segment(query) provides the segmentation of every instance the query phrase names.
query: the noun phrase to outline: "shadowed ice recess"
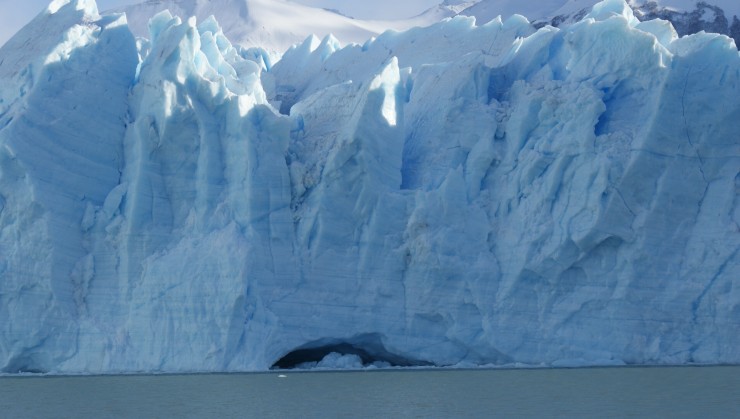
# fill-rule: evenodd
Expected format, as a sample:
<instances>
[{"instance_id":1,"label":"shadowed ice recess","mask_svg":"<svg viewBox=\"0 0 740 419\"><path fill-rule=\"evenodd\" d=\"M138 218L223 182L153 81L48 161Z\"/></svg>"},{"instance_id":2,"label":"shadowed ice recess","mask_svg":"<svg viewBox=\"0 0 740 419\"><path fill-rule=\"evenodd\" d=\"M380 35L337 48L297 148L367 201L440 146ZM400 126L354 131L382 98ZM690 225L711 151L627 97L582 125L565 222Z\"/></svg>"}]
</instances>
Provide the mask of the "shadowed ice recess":
<instances>
[{"instance_id":1,"label":"shadowed ice recess","mask_svg":"<svg viewBox=\"0 0 740 419\"><path fill-rule=\"evenodd\" d=\"M123 15L100 15L93 0L57 0L0 49L0 372L104 373L133 372L243 371L313 363L330 366L493 365L571 365L740 363L740 54L731 38L706 32L679 38L666 20L638 21L623 0L604 0L576 24L535 30L521 15L477 25L473 18L458 17L424 28L385 33L360 45L343 46L333 37L307 39L272 64L263 51L232 46L214 19L184 21L163 11L149 22L150 39L134 38Z\"/></svg>"}]
</instances>

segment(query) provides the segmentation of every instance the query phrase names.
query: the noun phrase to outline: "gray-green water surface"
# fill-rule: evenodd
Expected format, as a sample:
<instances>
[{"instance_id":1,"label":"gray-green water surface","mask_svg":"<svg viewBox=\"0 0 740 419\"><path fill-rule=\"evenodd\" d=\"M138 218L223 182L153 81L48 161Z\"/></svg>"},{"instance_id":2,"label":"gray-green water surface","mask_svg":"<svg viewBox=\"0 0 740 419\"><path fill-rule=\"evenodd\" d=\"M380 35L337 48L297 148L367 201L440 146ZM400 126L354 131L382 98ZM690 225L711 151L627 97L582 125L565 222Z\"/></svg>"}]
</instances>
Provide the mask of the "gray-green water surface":
<instances>
[{"instance_id":1,"label":"gray-green water surface","mask_svg":"<svg viewBox=\"0 0 740 419\"><path fill-rule=\"evenodd\" d=\"M485 370L389 370L369 372L282 372L259 374L51 377L0 377L0 418L95 418L112 417L135 418L430 418L549 417L633 417L740 418L740 367L711 367L619 368Z\"/></svg>"}]
</instances>

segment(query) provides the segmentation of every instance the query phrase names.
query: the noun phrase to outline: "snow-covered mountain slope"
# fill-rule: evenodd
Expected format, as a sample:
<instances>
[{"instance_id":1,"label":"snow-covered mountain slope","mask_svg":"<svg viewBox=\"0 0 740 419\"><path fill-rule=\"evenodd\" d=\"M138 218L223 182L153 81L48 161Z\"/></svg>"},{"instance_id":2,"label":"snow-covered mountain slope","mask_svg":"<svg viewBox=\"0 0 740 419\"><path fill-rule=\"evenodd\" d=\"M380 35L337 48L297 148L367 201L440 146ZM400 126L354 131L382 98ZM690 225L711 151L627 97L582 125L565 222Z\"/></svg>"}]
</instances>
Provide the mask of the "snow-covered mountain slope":
<instances>
[{"instance_id":1,"label":"snow-covered mountain slope","mask_svg":"<svg viewBox=\"0 0 740 419\"><path fill-rule=\"evenodd\" d=\"M622 0L602 1L580 22L560 29L547 26L537 31L519 16L475 27L473 19L460 17L400 33L388 32L365 44L339 48L332 38L305 41L265 72L233 47L215 21L182 20L160 13L151 23L151 41L137 44L122 15L98 15L93 0L58 0L0 50L0 370L4 372L238 371L319 360L330 352L350 354L353 360L409 365L688 363L740 363L740 54L729 38L711 33L678 38L666 21L638 22Z\"/></svg>"},{"instance_id":2,"label":"snow-covered mountain slope","mask_svg":"<svg viewBox=\"0 0 740 419\"><path fill-rule=\"evenodd\" d=\"M555 23L573 19L577 16L583 17L598 0L543 0L535 2L531 2L512 0L480 0L456 12L469 16L475 16L482 24L500 15L504 18L517 14L525 16L531 21L536 22L555 21ZM697 11L720 8L731 24L733 16L740 16L740 3L733 0L630 0L626 1L633 9L652 10L681 13L689 13ZM713 20L714 16L706 15L703 18Z\"/></svg>"},{"instance_id":3,"label":"snow-covered mountain slope","mask_svg":"<svg viewBox=\"0 0 740 419\"><path fill-rule=\"evenodd\" d=\"M408 19L398 20L398 24L406 26L406 29L415 26L427 26L440 21L446 18L454 17L477 3L477 1L451 0L446 0L438 5L430 8L417 16ZM393 24L393 20L389 23Z\"/></svg>"},{"instance_id":4,"label":"snow-covered mountain slope","mask_svg":"<svg viewBox=\"0 0 740 419\"><path fill-rule=\"evenodd\" d=\"M732 0L629 0L628 2L640 20L652 20L658 18L672 22L677 31L681 35L696 33L703 30L709 32L721 33L732 37L740 45L740 2ZM487 22L499 15L506 18L516 14L524 15L538 27L548 24L555 26L574 23L582 19L599 0L542 0L534 2L526 2L518 0L483 0L460 11L459 14L476 17L480 23Z\"/></svg>"},{"instance_id":5,"label":"snow-covered mountain slope","mask_svg":"<svg viewBox=\"0 0 740 419\"><path fill-rule=\"evenodd\" d=\"M301 42L311 34L321 38L331 34L343 42L351 42L362 43L371 37L376 36L387 29L403 30L415 25L428 25L452 14L419 17L410 20L388 21L366 21L350 18L327 10L306 6L287 0L152 0L139 4L118 9L112 12L125 12L131 29L136 36L149 37L148 26L149 19L160 11L168 10L174 15L185 19L194 15L200 22L213 15L221 25L222 29L232 42L247 47L260 47L275 55L283 52L293 45Z\"/></svg>"},{"instance_id":6,"label":"snow-covered mountain slope","mask_svg":"<svg viewBox=\"0 0 740 419\"><path fill-rule=\"evenodd\" d=\"M458 13L467 16L474 16L481 23L485 23L499 16L506 19L516 14L525 16L532 22L550 21L556 16L563 14L571 15L579 12L584 9L588 9L599 1L595 0L542 0L534 2L533 1L509 0L483 0L462 10Z\"/></svg>"},{"instance_id":7,"label":"snow-covered mountain slope","mask_svg":"<svg viewBox=\"0 0 740 419\"><path fill-rule=\"evenodd\" d=\"M146 2L110 11L126 13L130 28L136 36L149 37L148 22L156 13L166 10L184 19L193 15L201 22L213 14L230 41L245 47L259 47L267 50L273 62L288 48L305 40L307 36L314 35L320 39L330 34L343 43L363 43L372 36L376 36L389 29L401 31L414 27L425 27L445 19L460 15L476 17L479 24L484 24L500 15L505 19L515 14L526 16L537 28L547 24L558 26L575 23L588 13L597 0L545 0L534 2L525 2L518 0L481 0L475 1L447 0L417 16L405 19L378 21L366 21L350 18L327 10L305 6L286 0L151 0ZM631 0L630 4L640 20L664 19L672 22L680 35L695 33L702 30L730 35L740 42L740 3L727 0L712 0L708 2L693 0L663 0L659 2Z\"/></svg>"}]
</instances>

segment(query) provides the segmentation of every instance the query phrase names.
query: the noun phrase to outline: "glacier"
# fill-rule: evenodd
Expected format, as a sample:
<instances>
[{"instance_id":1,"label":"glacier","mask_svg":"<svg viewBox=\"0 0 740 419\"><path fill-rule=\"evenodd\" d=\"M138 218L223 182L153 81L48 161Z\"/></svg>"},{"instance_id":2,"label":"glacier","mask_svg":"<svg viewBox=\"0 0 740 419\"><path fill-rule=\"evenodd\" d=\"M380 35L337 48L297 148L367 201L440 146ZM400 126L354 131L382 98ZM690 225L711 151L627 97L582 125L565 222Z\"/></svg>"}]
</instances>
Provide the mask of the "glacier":
<instances>
[{"instance_id":1,"label":"glacier","mask_svg":"<svg viewBox=\"0 0 740 419\"><path fill-rule=\"evenodd\" d=\"M553 366L635 364L740 363L740 55L732 38L707 32L680 37L667 20L639 21L624 0L604 0L573 26L535 28L521 15L477 25L474 18L456 17L425 28L386 32L363 43L342 47L334 37L308 38L267 69L259 53L232 45L215 19L182 19L162 11L149 22L149 39L134 38L124 14L99 14L94 0L56 0L0 50L0 371L58 373L253 371L304 365L530 365Z\"/></svg>"}]
</instances>

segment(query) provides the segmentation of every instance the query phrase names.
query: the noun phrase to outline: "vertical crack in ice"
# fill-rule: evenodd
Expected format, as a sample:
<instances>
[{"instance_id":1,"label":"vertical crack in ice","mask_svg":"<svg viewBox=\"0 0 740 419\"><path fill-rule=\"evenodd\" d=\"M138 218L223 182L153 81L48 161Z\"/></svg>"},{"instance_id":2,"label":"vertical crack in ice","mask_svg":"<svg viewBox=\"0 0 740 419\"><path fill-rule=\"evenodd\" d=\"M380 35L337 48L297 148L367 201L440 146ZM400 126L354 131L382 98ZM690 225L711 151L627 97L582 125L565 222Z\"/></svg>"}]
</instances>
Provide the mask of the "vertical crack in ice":
<instances>
[{"instance_id":1,"label":"vertical crack in ice","mask_svg":"<svg viewBox=\"0 0 740 419\"><path fill-rule=\"evenodd\" d=\"M704 181L708 183L704 170L703 171L704 162L698 148L694 143L691 138L688 122L687 121L685 100L690 76L693 69L693 64L687 71L684 85L681 98L682 114L684 125L684 129L687 140L689 144L692 148L696 154L699 161L699 167L698 167Z\"/></svg>"},{"instance_id":2,"label":"vertical crack in ice","mask_svg":"<svg viewBox=\"0 0 740 419\"><path fill-rule=\"evenodd\" d=\"M615 186L611 186L617 193L625 207L630 213L633 217L637 216L635 212L631 208L624 197L620 189Z\"/></svg>"},{"instance_id":3,"label":"vertical crack in ice","mask_svg":"<svg viewBox=\"0 0 740 419\"><path fill-rule=\"evenodd\" d=\"M717 273L709 280L704 288L700 294L694 301L692 304L692 318L694 323L697 323L698 319L698 312L703 301L707 294L717 281L717 280L724 272L726 268L730 263L731 261L735 260L740 250L738 247L722 264L717 271Z\"/></svg>"},{"instance_id":4,"label":"vertical crack in ice","mask_svg":"<svg viewBox=\"0 0 740 419\"><path fill-rule=\"evenodd\" d=\"M494 37L486 51L487 56L488 55L492 55L491 52L491 51L495 45L502 30L500 27L498 31L497 30Z\"/></svg>"},{"instance_id":5,"label":"vertical crack in ice","mask_svg":"<svg viewBox=\"0 0 740 419\"><path fill-rule=\"evenodd\" d=\"M693 67L692 65L687 72L685 79L684 86L682 92L681 102L682 108L682 117L683 117L685 133L689 143L693 148L693 143L691 139L689 131L687 122L686 113L685 98L688 87L689 78Z\"/></svg>"}]
</instances>

